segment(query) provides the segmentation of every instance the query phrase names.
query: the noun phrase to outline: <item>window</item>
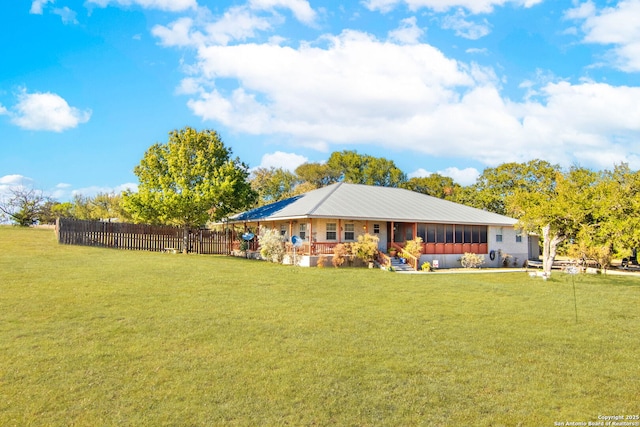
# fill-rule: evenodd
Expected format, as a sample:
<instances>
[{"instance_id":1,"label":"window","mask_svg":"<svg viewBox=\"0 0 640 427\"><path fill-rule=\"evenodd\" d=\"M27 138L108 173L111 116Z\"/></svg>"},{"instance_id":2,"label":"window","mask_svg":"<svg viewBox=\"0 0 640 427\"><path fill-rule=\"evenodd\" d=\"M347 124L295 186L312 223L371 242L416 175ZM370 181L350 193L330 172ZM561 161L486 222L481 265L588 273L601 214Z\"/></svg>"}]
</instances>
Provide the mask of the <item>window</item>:
<instances>
[{"instance_id":1,"label":"window","mask_svg":"<svg viewBox=\"0 0 640 427\"><path fill-rule=\"evenodd\" d=\"M474 243L487 244L487 227L478 225L465 225L443 224L418 224L418 236L423 237L424 243L440 243L451 244L455 243L460 244L464 243L469 244Z\"/></svg>"},{"instance_id":2,"label":"window","mask_svg":"<svg viewBox=\"0 0 640 427\"><path fill-rule=\"evenodd\" d=\"M380 224L374 224L373 227L373 233L376 234L380 234Z\"/></svg>"},{"instance_id":3,"label":"window","mask_svg":"<svg viewBox=\"0 0 640 427\"><path fill-rule=\"evenodd\" d=\"M413 226L408 226L410 225L405 224L404 228L405 234L405 241L408 241L413 239L414 238L413 234L414 234Z\"/></svg>"},{"instance_id":4,"label":"window","mask_svg":"<svg viewBox=\"0 0 640 427\"><path fill-rule=\"evenodd\" d=\"M287 225L283 224L280 227L280 235L282 236L286 236L287 234Z\"/></svg>"},{"instance_id":5,"label":"window","mask_svg":"<svg viewBox=\"0 0 640 427\"><path fill-rule=\"evenodd\" d=\"M337 240L337 230L336 223L327 223L326 226L326 240Z\"/></svg>"},{"instance_id":6,"label":"window","mask_svg":"<svg viewBox=\"0 0 640 427\"><path fill-rule=\"evenodd\" d=\"M503 236L502 234L503 232L501 227L500 229L498 229L496 236L496 242L502 242L503 240Z\"/></svg>"},{"instance_id":7,"label":"window","mask_svg":"<svg viewBox=\"0 0 640 427\"><path fill-rule=\"evenodd\" d=\"M464 225L464 243L472 243L472 235L473 227L471 226L466 225L465 227Z\"/></svg>"},{"instance_id":8,"label":"window","mask_svg":"<svg viewBox=\"0 0 640 427\"><path fill-rule=\"evenodd\" d=\"M303 240L307 239L306 238L307 223L301 223L299 226L299 237Z\"/></svg>"},{"instance_id":9,"label":"window","mask_svg":"<svg viewBox=\"0 0 640 427\"><path fill-rule=\"evenodd\" d=\"M426 237L427 235L426 242L429 243L435 243L436 241L436 226L431 224L430 224L428 225L427 226L427 230Z\"/></svg>"},{"instance_id":10,"label":"window","mask_svg":"<svg viewBox=\"0 0 640 427\"><path fill-rule=\"evenodd\" d=\"M463 235L464 227L464 226L457 225L456 227L455 225L455 243L464 243Z\"/></svg>"},{"instance_id":11,"label":"window","mask_svg":"<svg viewBox=\"0 0 640 427\"><path fill-rule=\"evenodd\" d=\"M446 237L445 243L454 243L454 229L453 225L446 225L445 228L445 239Z\"/></svg>"},{"instance_id":12,"label":"window","mask_svg":"<svg viewBox=\"0 0 640 427\"><path fill-rule=\"evenodd\" d=\"M485 226L478 226L480 229L480 242L478 243L485 244L488 242L487 231L487 227Z\"/></svg>"},{"instance_id":13,"label":"window","mask_svg":"<svg viewBox=\"0 0 640 427\"><path fill-rule=\"evenodd\" d=\"M344 239L347 241L351 241L355 239L355 225L353 224L345 224L345 228Z\"/></svg>"},{"instance_id":14,"label":"window","mask_svg":"<svg viewBox=\"0 0 640 427\"><path fill-rule=\"evenodd\" d=\"M516 241L517 243L521 243L522 241L522 231L520 230L519 229L516 233Z\"/></svg>"}]
</instances>

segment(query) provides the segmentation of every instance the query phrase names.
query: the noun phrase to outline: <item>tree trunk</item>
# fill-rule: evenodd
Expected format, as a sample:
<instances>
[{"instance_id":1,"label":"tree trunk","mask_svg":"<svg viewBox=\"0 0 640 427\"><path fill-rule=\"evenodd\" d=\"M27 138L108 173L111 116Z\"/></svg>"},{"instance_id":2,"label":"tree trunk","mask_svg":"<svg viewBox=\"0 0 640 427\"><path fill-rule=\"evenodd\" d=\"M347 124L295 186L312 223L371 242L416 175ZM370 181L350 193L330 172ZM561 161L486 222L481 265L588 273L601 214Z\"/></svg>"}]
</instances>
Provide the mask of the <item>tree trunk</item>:
<instances>
[{"instance_id":1,"label":"tree trunk","mask_svg":"<svg viewBox=\"0 0 640 427\"><path fill-rule=\"evenodd\" d=\"M550 277L552 268L557 252L557 246L567 238L556 231L552 236L550 223L542 227L543 239L543 272L546 277Z\"/></svg>"},{"instance_id":2,"label":"tree trunk","mask_svg":"<svg viewBox=\"0 0 640 427\"><path fill-rule=\"evenodd\" d=\"M187 226L186 225L183 229L183 246L182 250L183 254L187 254L188 252L189 238L189 227Z\"/></svg>"}]
</instances>

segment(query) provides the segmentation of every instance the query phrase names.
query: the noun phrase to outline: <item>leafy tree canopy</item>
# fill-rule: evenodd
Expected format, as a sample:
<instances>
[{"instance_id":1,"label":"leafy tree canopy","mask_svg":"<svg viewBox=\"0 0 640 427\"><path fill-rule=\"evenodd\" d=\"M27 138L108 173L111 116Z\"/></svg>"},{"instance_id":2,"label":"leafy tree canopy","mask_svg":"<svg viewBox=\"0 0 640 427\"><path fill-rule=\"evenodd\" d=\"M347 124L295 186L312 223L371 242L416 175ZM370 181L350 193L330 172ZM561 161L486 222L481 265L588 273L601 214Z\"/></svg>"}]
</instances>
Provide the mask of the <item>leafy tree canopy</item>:
<instances>
[{"instance_id":1,"label":"leafy tree canopy","mask_svg":"<svg viewBox=\"0 0 640 427\"><path fill-rule=\"evenodd\" d=\"M156 143L147 150L139 165L135 167L134 172L139 179L138 193L127 191L124 195L125 206L136 222L162 223L183 226L201 226L210 220L219 220L233 213L252 205L256 199L256 195L247 180L249 174L248 167L237 158L231 158L232 151L224 145L218 133L212 130L197 131L189 127L169 132L169 141L164 144Z\"/></svg>"},{"instance_id":2,"label":"leafy tree canopy","mask_svg":"<svg viewBox=\"0 0 640 427\"><path fill-rule=\"evenodd\" d=\"M544 180L536 181L532 191L525 186L517 187L512 193L505 198L506 202L507 212L518 218L523 229L540 233L543 241L543 268L546 274L550 275L552 266L557 253L558 245L567 239L579 237L585 229L594 225L594 209L595 205L594 192L597 187L598 177L597 173L583 168L574 167L564 174L558 170L552 180L545 176Z\"/></svg>"},{"instance_id":3,"label":"leafy tree canopy","mask_svg":"<svg viewBox=\"0 0 640 427\"><path fill-rule=\"evenodd\" d=\"M296 168L295 173L302 183L307 183L309 188L321 188L335 183L340 180L340 172L331 168L327 163L305 163Z\"/></svg>"},{"instance_id":4,"label":"leafy tree canopy","mask_svg":"<svg viewBox=\"0 0 640 427\"><path fill-rule=\"evenodd\" d=\"M272 168L258 168L252 171L250 180L251 186L258 195L258 203L260 206L264 205L288 198L294 195L299 181L295 174L281 168L270 167Z\"/></svg>"},{"instance_id":5,"label":"leafy tree canopy","mask_svg":"<svg viewBox=\"0 0 640 427\"><path fill-rule=\"evenodd\" d=\"M401 184L401 187L412 191L444 199L452 200L462 187L458 184L456 184L452 178L434 173L426 177L414 177Z\"/></svg>"},{"instance_id":6,"label":"leafy tree canopy","mask_svg":"<svg viewBox=\"0 0 640 427\"><path fill-rule=\"evenodd\" d=\"M354 151L345 150L345 151L332 153L327 163L328 167L340 176L342 181L351 183L392 187L398 187L407 180L406 174L399 169L393 161L383 158L379 158L367 155L362 155Z\"/></svg>"},{"instance_id":7,"label":"leafy tree canopy","mask_svg":"<svg viewBox=\"0 0 640 427\"><path fill-rule=\"evenodd\" d=\"M546 193L553 188L556 175L560 170L560 166L541 160L533 160L526 163L506 163L493 168L487 168L477 179L475 184L460 191L456 198L457 202L504 215L508 215L506 203L508 198L517 191L533 193Z\"/></svg>"}]
</instances>

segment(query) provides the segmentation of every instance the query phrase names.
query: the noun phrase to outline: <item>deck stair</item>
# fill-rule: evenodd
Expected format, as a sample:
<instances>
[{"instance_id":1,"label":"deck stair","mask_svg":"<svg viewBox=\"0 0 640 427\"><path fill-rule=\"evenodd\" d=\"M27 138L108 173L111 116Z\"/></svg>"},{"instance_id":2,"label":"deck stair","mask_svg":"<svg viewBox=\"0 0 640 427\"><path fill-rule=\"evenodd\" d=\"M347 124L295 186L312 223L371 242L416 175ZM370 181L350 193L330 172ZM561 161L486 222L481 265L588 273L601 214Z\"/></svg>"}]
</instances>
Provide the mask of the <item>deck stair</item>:
<instances>
[{"instance_id":1,"label":"deck stair","mask_svg":"<svg viewBox=\"0 0 640 427\"><path fill-rule=\"evenodd\" d=\"M410 264L405 263L401 263L400 259L396 257L390 257L391 263L391 265L396 272L415 271L411 266Z\"/></svg>"}]
</instances>

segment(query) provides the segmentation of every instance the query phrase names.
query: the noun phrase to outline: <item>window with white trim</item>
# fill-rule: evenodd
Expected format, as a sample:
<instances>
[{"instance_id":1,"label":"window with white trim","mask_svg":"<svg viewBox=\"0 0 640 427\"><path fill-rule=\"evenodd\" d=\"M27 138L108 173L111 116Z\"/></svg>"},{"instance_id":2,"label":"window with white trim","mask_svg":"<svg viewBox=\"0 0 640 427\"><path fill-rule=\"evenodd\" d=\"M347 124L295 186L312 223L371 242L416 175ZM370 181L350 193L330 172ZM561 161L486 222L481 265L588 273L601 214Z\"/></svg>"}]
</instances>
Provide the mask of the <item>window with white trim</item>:
<instances>
[{"instance_id":1,"label":"window with white trim","mask_svg":"<svg viewBox=\"0 0 640 427\"><path fill-rule=\"evenodd\" d=\"M351 223L352 224L347 223L344 228L345 232L344 233L344 237L345 241L353 241L355 238L355 224Z\"/></svg>"},{"instance_id":2,"label":"window with white trim","mask_svg":"<svg viewBox=\"0 0 640 427\"><path fill-rule=\"evenodd\" d=\"M336 223L327 223L326 226L326 240L337 240L337 227Z\"/></svg>"}]
</instances>

